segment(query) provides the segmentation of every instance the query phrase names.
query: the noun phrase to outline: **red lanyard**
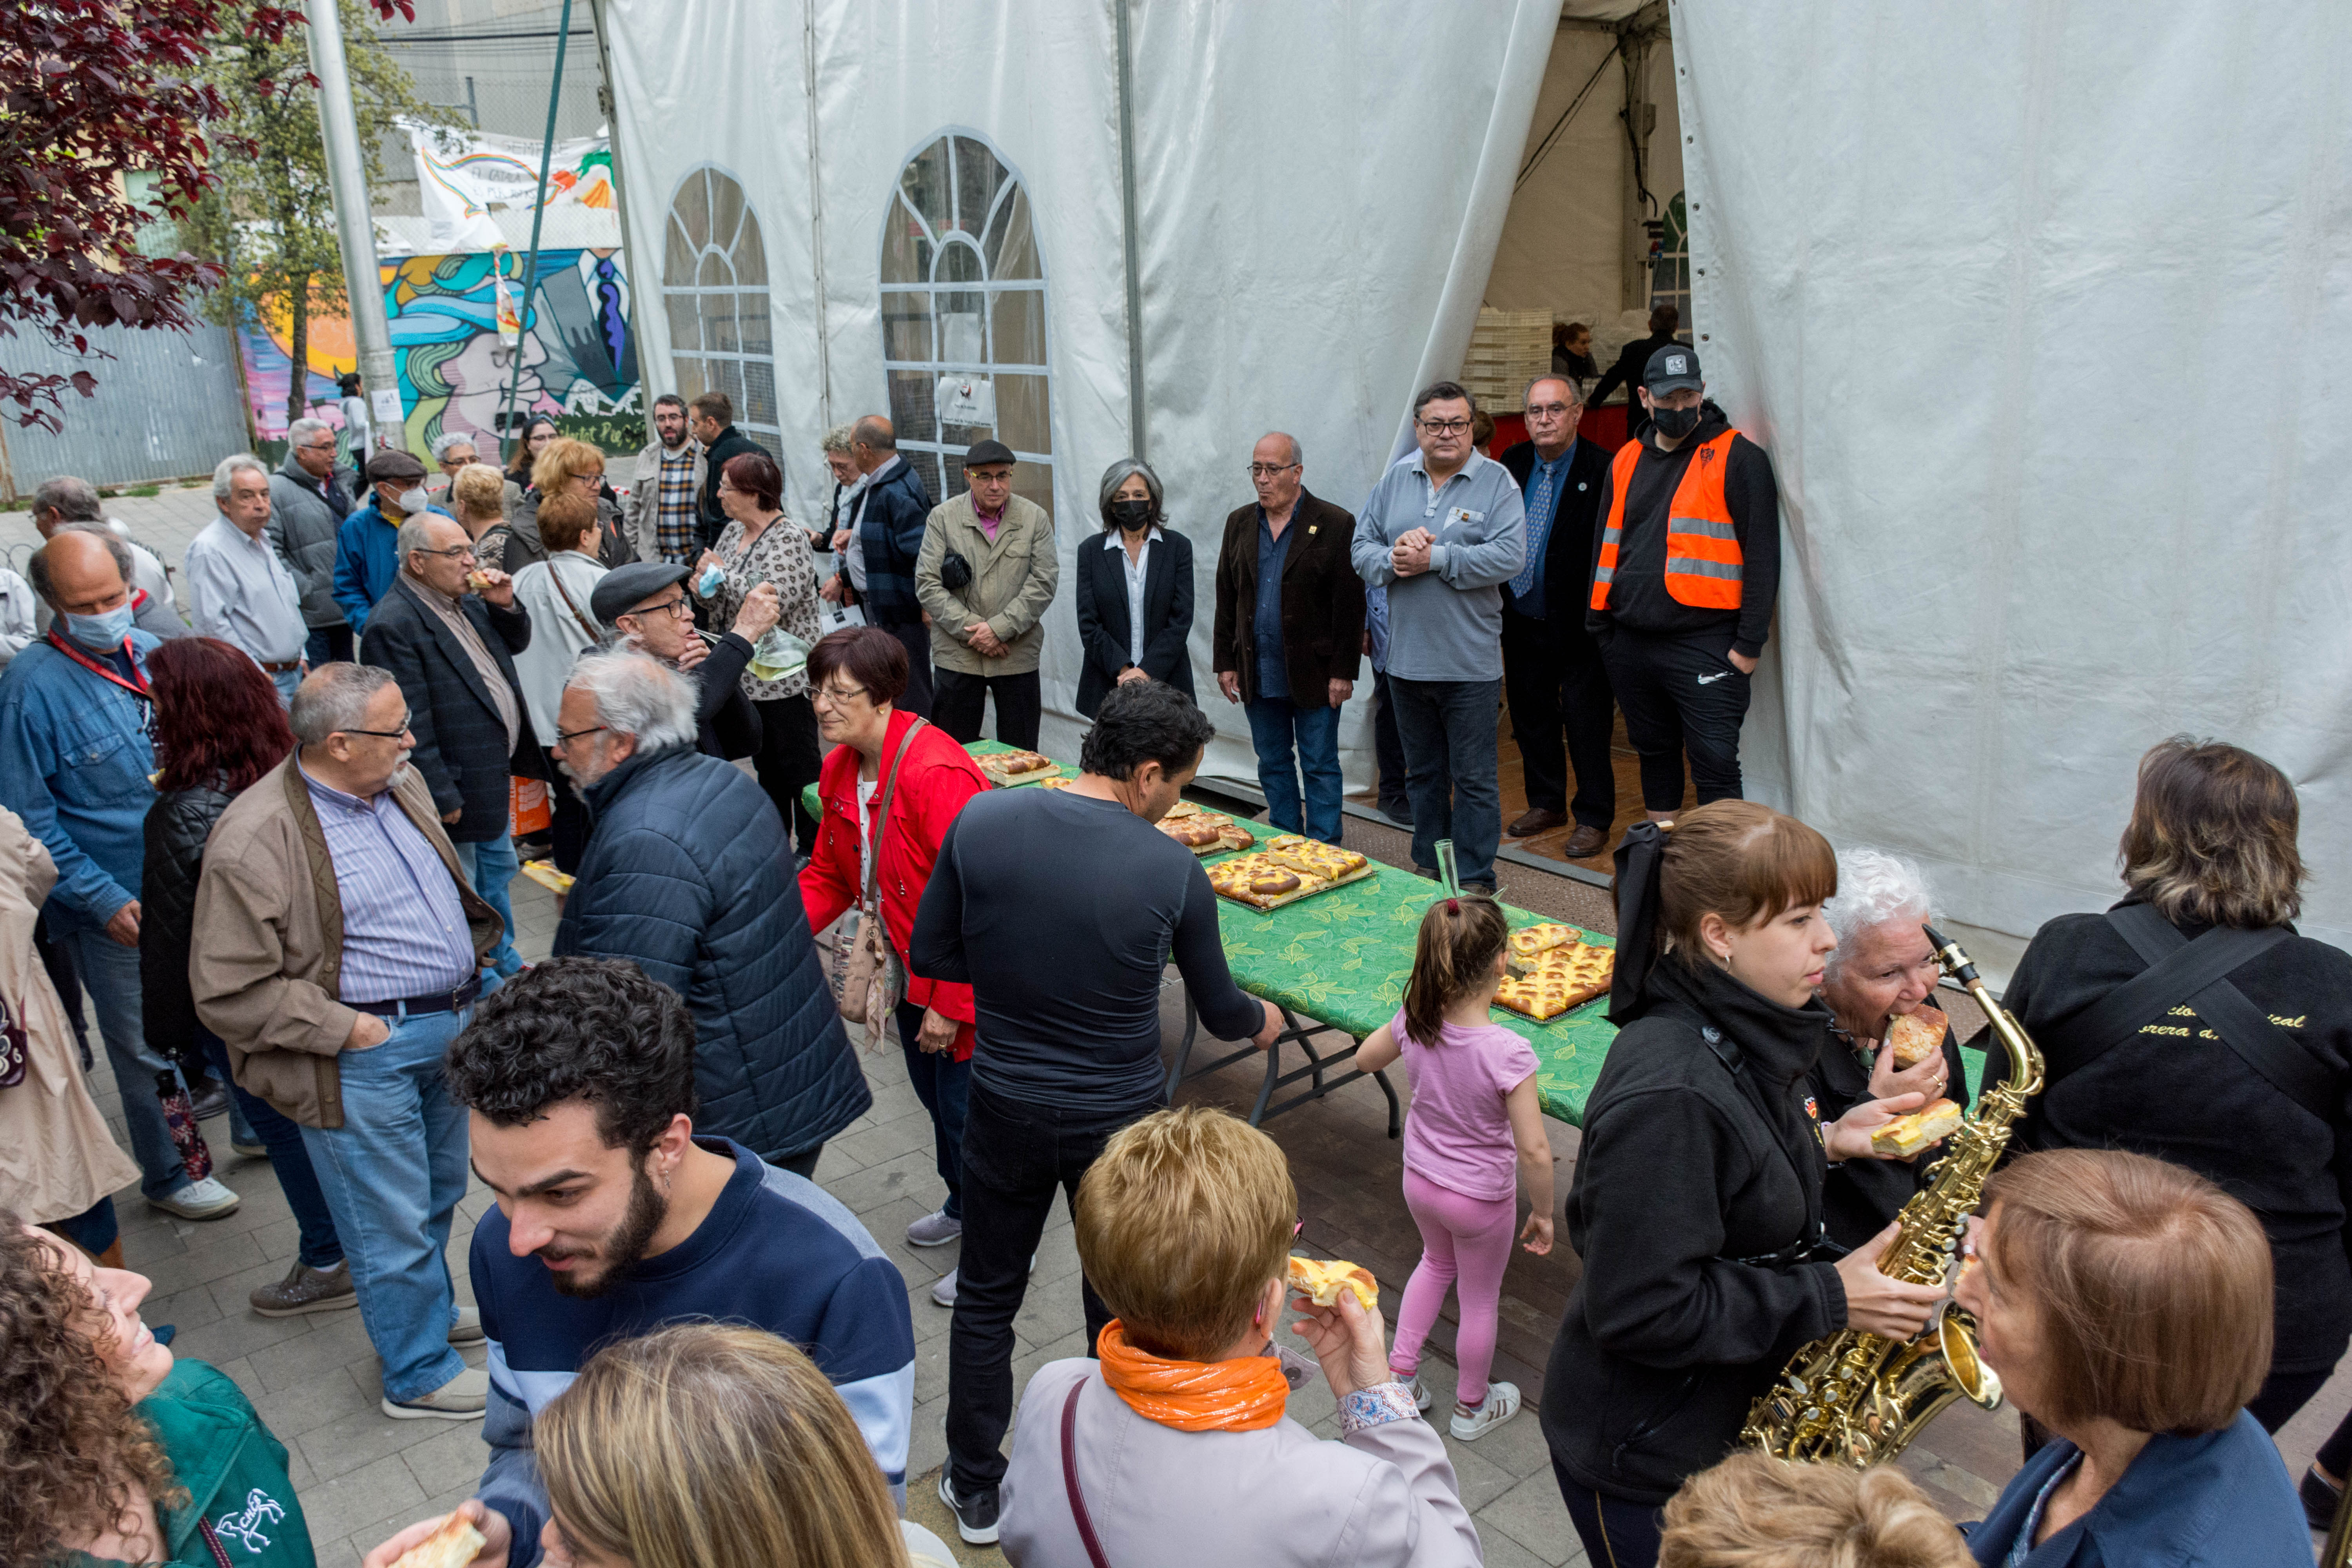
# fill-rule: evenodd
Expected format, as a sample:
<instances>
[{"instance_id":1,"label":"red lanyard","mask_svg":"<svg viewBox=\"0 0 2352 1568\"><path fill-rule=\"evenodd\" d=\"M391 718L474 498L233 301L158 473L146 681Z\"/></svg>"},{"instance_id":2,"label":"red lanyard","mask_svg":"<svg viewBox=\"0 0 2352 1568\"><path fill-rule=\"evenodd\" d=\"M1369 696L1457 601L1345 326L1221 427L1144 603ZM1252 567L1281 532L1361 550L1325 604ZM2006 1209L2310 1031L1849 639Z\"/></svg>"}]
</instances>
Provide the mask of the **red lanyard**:
<instances>
[{"instance_id":1,"label":"red lanyard","mask_svg":"<svg viewBox=\"0 0 2352 1568\"><path fill-rule=\"evenodd\" d=\"M142 700L152 702L152 698L148 680L138 662L130 635L126 634L122 647L126 656L130 658L135 681L126 680L111 668L101 664L59 637L57 627L53 625L47 637L52 646L89 671L124 689Z\"/></svg>"}]
</instances>

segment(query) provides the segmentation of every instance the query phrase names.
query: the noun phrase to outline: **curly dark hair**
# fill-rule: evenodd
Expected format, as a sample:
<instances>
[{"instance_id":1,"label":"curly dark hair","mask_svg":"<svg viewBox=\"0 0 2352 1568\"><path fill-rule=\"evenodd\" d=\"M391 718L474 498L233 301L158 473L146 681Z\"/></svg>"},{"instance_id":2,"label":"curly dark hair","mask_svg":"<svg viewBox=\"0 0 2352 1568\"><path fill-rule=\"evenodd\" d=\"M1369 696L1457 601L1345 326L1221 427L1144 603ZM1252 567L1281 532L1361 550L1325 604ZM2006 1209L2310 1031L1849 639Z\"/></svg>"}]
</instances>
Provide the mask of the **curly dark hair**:
<instances>
[{"instance_id":1,"label":"curly dark hair","mask_svg":"<svg viewBox=\"0 0 2352 1568\"><path fill-rule=\"evenodd\" d=\"M480 1001L448 1051L444 1071L449 1096L501 1128L521 1125L564 1100L583 1100L596 1105L598 1130L607 1147L625 1147L638 1156L650 1150L677 1113L691 1115L699 1108L694 1075L695 1033L691 1016L682 999L625 960L564 957L536 963Z\"/></svg>"},{"instance_id":2,"label":"curly dark hair","mask_svg":"<svg viewBox=\"0 0 2352 1568\"><path fill-rule=\"evenodd\" d=\"M160 794L211 785L232 795L241 793L285 759L295 744L284 705L269 678L243 651L222 640L198 636L168 640L148 656L154 699L153 742L162 768L155 784Z\"/></svg>"},{"instance_id":3,"label":"curly dark hair","mask_svg":"<svg viewBox=\"0 0 2352 1568\"><path fill-rule=\"evenodd\" d=\"M153 1432L104 1366L89 1327L96 1310L89 1292L59 1267L55 1250L5 1207L0 1207L0 1488L10 1502L0 1513L0 1563L40 1564L63 1557L67 1541L126 1528L133 1487L142 1488L160 1505L177 1506L186 1499Z\"/></svg>"},{"instance_id":4,"label":"curly dark hair","mask_svg":"<svg viewBox=\"0 0 2352 1568\"><path fill-rule=\"evenodd\" d=\"M1156 761L1171 776L1199 763L1207 741L1214 736L1213 725L1185 692L1158 680L1141 680L1115 686L1103 700L1092 726L1081 742L1080 765L1083 772L1126 782L1143 763Z\"/></svg>"}]
</instances>

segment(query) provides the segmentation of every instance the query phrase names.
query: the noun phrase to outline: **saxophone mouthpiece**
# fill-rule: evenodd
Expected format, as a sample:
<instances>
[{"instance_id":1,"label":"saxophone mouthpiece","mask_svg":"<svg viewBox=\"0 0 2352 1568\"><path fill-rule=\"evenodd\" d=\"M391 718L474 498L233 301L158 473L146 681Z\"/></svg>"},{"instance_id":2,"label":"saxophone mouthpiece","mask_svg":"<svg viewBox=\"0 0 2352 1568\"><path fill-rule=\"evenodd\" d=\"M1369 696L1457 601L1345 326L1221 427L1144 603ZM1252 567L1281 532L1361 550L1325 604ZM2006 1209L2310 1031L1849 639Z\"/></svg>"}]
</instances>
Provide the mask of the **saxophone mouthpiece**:
<instances>
[{"instance_id":1,"label":"saxophone mouthpiece","mask_svg":"<svg viewBox=\"0 0 2352 1568\"><path fill-rule=\"evenodd\" d=\"M1930 925L1923 925L1923 929L1938 960L1951 975L1964 987L1973 987L1980 984L1980 978L1972 961L1957 943L1948 939Z\"/></svg>"}]
</instances>

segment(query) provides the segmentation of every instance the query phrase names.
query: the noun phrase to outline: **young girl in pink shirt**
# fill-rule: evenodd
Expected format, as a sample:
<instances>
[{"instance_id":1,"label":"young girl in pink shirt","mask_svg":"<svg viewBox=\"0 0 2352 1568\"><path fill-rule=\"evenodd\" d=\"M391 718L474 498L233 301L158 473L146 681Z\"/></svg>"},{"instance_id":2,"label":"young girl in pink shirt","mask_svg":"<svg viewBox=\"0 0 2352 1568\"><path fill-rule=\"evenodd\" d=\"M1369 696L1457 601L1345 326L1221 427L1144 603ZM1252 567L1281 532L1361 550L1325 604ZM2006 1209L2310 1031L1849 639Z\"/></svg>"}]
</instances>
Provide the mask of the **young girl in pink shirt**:
<instances>
[{"instance_id":1,"label":"young girl in pink shirt","mask_svg":"<svg viewBox=\"0 0 2352 1568\"><path fill-rule=\"evenodd\" d=\"M1353 1064L1370 1072L1402 1058L1412 1089L1403 1138L1403 1195L1423 1237L1423 1253L1404 1291L1389 1363L1425 1411L1432 1402L1417 1375L1423 1346L1450 1286L1459 1293L1457 1404L1449 1426L1456 1439L1473 1442L1518 1412L1523 1399L1516 1384L1488 1379L1497 1335L1499 1298L1517 1215L1515 1158L1533 1208L1517 1233L1530 1254L1548 1255L1553 1240L1553 1163L1538 1101L1536 1054L1523 1038L1489 1020L1489 1009L1507 970L1507 925L1499 905L1482 896L1464 896L1433 902L1420 928L1415 962L1398 1016L1368 1037Z\"/></svg>"}]
</instances>

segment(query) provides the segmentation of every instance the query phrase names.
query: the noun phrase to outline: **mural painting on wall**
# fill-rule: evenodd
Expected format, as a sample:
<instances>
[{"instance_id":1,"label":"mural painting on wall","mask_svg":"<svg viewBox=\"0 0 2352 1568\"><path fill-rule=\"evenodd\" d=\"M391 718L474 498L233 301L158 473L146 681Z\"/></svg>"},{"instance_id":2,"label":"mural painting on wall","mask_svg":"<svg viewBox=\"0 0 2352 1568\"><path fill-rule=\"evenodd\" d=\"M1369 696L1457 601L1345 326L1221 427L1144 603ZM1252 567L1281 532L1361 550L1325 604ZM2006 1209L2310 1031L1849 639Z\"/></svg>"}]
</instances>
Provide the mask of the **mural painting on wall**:
<instances>
[{"instance_id":1,"label":"mural painting on wall","mask_svg":"<svg viewBox=\"0 0 2352 1568\"><path fill-rule=\"evenodd\" d=\"M381 271L409 447L422 456L444 432L463 432L493 449L515 360L498 331L495 272L518 288L522 258L509 253L471 252L407 258L383 263ZM639 420L638 369L627 326L628 286L617 249L544 250L520 341L523 366L512 416L517 426L529 415L549 414L570 434L607 446L629 445ZM266 438L283 439L289 378L289 323L282 318L248 318L238 334L257 428ZM306 385L311 415L341 426L334 377L354 368L355 350L347 317L310 321Z\"/></svg>"}]
</instances>

